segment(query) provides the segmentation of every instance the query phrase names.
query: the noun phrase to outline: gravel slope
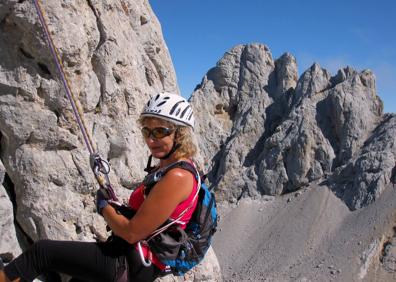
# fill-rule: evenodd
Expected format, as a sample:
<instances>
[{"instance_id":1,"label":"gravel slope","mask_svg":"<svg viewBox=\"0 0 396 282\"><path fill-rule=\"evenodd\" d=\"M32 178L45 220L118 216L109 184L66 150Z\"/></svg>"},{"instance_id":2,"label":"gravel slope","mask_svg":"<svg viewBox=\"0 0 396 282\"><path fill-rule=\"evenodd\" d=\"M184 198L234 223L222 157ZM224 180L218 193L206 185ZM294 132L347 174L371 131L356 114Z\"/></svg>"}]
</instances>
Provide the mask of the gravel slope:
<instances>
[{"instance_id":1,"label":"gravel slope","mask_svg":"<svg viewBox=\"0 0 396 282\"><path fill-rule=\"evenodd\" d=\"M214 239L214 248L221 265L225 281L396 281L396 274L385 271L381 265L380 258L384 243L389 237L394 236L392 227L396 226L396 188L392 186L388 187L379 200L364 209L351 212L342 201L333 194L326 186L313 185L301 191L279 197L264 197L259 200L244 199L234 206L219 205L220 215L219 230Z\"/></svg>"}]
</instances>

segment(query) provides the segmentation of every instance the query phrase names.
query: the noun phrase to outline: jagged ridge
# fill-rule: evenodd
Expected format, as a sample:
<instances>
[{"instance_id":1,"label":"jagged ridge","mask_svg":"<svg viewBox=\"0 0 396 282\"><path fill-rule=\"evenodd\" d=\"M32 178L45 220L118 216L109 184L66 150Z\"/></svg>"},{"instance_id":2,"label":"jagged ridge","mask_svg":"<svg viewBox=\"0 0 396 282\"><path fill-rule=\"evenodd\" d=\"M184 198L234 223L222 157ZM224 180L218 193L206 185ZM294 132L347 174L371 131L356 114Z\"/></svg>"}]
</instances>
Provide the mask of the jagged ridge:
<instances>
[{"instance_id":1,"label":"jagged ridge","mask_svg":"<svg viewBox=\"0 0 396 282\"><path fill-rule=\"evenodd\" d=\"M384 116L382 102L376 93L374 76L368 69L359 73L350 67L343 68L334 76L315 63L297 79L297 65L294 57L287 53L274 61L267 46L260 44L239 45L226 53L215 66L205 76L192 95L192 100L196 109L202 109L197 128L200 133L200 142L204 160L211 169L209 179L223 199L234 202L244 196L271 195L279 195L297 190L314 181L329 179L333 188L345 201L352 210L368 204L381 194L384 186L390 182L390 177L395 161L394 140L385 136L391 135L394 127L392 115ZM365 154L366 165L360 166L359 177L349 169ZM368 156L364 149L368 141L376 152ZM355 179L350 183L340 186L341 178ZM378 168L374 172L370 167L374 162ZM380 123L385 130L374 130Z\"/></svg>"}]
</instances>

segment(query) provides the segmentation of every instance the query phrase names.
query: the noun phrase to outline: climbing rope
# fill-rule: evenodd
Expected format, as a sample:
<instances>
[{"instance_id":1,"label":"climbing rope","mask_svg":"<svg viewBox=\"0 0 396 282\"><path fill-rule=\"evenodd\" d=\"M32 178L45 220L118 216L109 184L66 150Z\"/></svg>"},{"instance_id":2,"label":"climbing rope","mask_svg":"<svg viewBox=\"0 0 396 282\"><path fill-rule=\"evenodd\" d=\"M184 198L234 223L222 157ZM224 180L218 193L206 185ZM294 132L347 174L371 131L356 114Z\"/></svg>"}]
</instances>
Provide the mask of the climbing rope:
<instances>
[{"instance_id":1,"label":"climbing rope","mask_svg":"<svg viewBox=\"0 0 396 282\"><path fill-rule=\"evenodd\" d=\"M110 183L109 177L110 167L107 161L101 158L96 151L94 144L90 135L83 117L83 112L80 105L71 90L70 84L65 74L63 65L58 52L51 37L47 24L45 20L44 13L39 0L33 0L41 25L43 29L46 41L53 57L62 82L68 98L72 107L73 112L84 139L87 148L90 154L90 162L95 176L100 186L106 188L109 192L113 203L119 204L119 202Z\"/></svg>"},{"instance_id":2,"label":"climbing rope","mask_svg":"<svg viewBox=\"0 0 396 282\"><path fill-rule=\"evenodd\" d=\"M87 147L90 154L94 154L95 148L90 135L87 130L86 125L82 117L83 114L80 106L76 99L71 90L69 81L65 75L63 65L60 59L60 56L53 42L52 38L50 34L44 17L44 13L41 7L39 0L34 0L34 2L44 34L50 50L55 62L68 98L71 104L73 111Z\"/></svg>"}]
</instances>

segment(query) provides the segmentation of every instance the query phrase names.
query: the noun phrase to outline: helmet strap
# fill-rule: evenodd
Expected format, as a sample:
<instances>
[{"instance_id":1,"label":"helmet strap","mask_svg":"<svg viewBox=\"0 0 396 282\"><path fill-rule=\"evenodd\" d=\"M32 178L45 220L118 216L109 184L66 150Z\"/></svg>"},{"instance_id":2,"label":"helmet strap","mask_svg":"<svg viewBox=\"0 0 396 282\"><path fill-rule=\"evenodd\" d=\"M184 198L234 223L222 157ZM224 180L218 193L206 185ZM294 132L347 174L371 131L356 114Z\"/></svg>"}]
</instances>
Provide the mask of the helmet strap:
<instances>
[{"instance_id":1,"label":"helmet strap","mask_svg":"<svg viewBox=\"0 0 396 282\"><path fill-rule=\"evenodd\" d=\"M172 149L164 156L158 159L164 160L169 158L169 157L182 145L174 143Z\"/></svg>"},{"instance_id":2,"label":"helmet strap","mask_svg":"<svg viewBox=\"0 0 396 282\"><path fill-rule=\"evenodd\" d=\"M143 170L148 173L149 173L155 169L156 168L155 166L151 166L152 156L151 154L148 159L148 161L145 169Z\"/></svg>"},{"instance_id":3,"label":"helmet strap","mask_svg":"<svg viewBox=\"0 0 396 282\"><path fill-rule=\"evenodd\" d=\"M169 158L181 145L176 143L175 141L178 133L179 128L178 130L177 126L175 132L174 136L174 140L173 145L170 151L164 156L158 159L164 160Z\"/></svg>"}]
</instances>

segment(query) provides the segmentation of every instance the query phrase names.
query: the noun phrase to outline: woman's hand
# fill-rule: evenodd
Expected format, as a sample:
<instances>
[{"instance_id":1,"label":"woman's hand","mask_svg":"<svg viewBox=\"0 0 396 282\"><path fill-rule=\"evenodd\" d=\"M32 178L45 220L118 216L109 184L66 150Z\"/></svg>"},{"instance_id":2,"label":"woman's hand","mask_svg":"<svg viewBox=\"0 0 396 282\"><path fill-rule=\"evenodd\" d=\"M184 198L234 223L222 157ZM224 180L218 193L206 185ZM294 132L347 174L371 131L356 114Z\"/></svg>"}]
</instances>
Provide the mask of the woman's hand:
<instances>
[{"instance_id":1,"label":"woman's hand","mask_svg":"<svg viewBox=\"0 0 396 282\"><path fill-rule=\"evenodd\" d=\"M101 215L103 216L102 212L105 207L109 205L108 201L110 200L110 196L107 190L103 188L101 188L97 190L96 197L96 204L97 212Z\"/></svg>"}]
</instances>

